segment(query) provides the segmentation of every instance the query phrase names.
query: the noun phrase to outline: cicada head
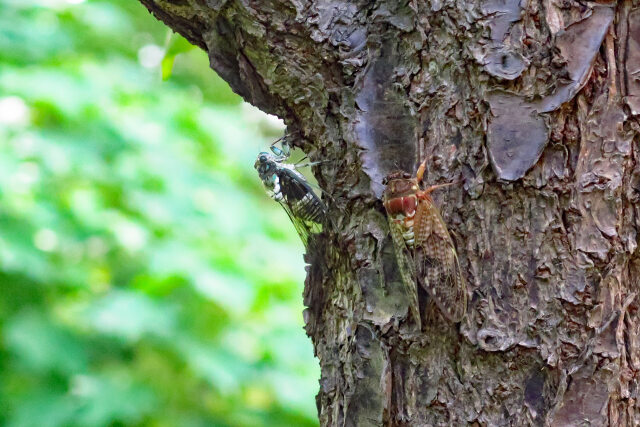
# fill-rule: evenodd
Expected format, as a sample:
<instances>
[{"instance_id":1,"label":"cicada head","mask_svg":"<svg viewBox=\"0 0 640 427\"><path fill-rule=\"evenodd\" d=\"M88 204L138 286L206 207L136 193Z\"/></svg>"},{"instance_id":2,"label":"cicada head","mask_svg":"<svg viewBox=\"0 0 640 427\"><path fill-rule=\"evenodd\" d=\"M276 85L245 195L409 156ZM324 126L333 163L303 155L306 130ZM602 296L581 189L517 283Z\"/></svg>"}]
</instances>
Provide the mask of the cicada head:
<instances>
[{"instance_id":1,"label":"cicada head","mask_svg":"<svg viewBox=\"0 0 640 427\"><path fill-rule=\"evenodd\" d=\"M418 200L416 194L419 190L416 179L411 177L408 173L399 171L393 172L387 176L383 182L386 186L383 196L384 204L388 214L393 217L400 215L407 217L412 217L416 209Z\"/></svg>"},{"instance_id":2,"label":"cicada head","mask_svg":"<svg viewBox=\"0 0 640 427\"><path fill-rule=\"evenodd\" d=\"M258 171L259 176L263 183L267 184L272 181L277 169L277 163L273 155L266 152L260 152L254 164L254 168Z\"/></svg>"}]
</instances>

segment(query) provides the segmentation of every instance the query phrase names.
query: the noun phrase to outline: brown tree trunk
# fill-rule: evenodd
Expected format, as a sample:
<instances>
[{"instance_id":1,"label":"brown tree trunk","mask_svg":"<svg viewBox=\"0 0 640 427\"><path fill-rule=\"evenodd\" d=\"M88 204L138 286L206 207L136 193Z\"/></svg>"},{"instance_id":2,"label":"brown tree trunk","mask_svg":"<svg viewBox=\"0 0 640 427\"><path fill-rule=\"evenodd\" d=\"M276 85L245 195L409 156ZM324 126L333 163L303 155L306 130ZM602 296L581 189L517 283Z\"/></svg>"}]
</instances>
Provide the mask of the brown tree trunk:
<instances>
[{"instance_id":1,"label":"brown tree trunk","mask_svg":"<svg viewBox=\"0 0 640 427\"><path fill-rule=\"evenodd\" d=\"M323 371L317 400L321 424L342 426L395 425L554 425L640 425L638 386L640 323L638 311L640 262L637 250L640 179L638 121L640 110L640 0L581 2L573 0L377 1L311 0L141 0L155 16L208 52L212 66L246 101L284 118L291 129L301 131L299 143L313 160L330 159L315 170L320 185L331 195L329 228L312 244L307 259L311 264L305 292L307 330L312 339ZM424 331L418 333L406 319L408 302L400 279L381 199L383 176L399 167L412 173L421 159L428 158L427 184L457 181L461 184L435 195L457 247L470 292L468 315L455 326L434 315Z\"/></svg>"}]
</instances>

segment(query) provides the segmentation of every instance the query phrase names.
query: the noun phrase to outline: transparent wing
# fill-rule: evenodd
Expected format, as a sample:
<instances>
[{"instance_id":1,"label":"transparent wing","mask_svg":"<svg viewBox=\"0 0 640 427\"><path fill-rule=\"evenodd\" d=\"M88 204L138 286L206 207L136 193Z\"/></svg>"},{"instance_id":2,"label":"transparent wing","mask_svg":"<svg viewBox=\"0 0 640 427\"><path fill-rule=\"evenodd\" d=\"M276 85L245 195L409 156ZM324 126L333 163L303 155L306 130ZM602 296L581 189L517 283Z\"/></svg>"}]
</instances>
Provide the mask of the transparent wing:
<instances>
[{"instance_id":1,"label":"transparent wing","mask_svg":"<svg viewBox=\"0 0 640 427\"><path fill-rule=\"evenodd\" d=\"M402 226L396 222L389 216L389 226L394 246L398 267L402 278L406 293L409 298L410 310L418 325L421 325L421 319L418 298L416 277L413 260L409 250L402 235Z\"/></svg>"},{"instance_id":2,"label":"transparent wing","mask_svg":"<svg viewBox=\"0 0 640 427\"><path fill-rule=\"evenodd\" d=\"M292 211L290 206L284 200L279 202L289 217L296 230L302 241L306 249L308 241L310 235L320 233L322 229L321 225L316 223L305 221L296 216Z\"/></svg>"},{"instance_id":3,"label":"transparent wing","mask_svg":"<svg viewBox=\"0 0 640 427\"><path fill-rule=\"evenodd\" d=\"M445 224L436 206L428 200L421 200L417 208L414 227L415 235L415 267L418 281L433 299L445 318L452 322L459 322L466 313L467 305L467 290L453 242L448 232Z\"/></svg>"},{"instance_id":4,"label":"transparent wing","mask_svg":"<svg viewBox=\"0 0 640 427\"><path fill-rule=\"evenodd\" d=\"M322 232L322 225L325 219L326 208L322 202L309 185L308 183L289 170L284 169L279 172L280 186L283 197L279 202L289 217L306 247L308 242L308 238L310 234L316 234Z\"/></svg>"}]
</instances>

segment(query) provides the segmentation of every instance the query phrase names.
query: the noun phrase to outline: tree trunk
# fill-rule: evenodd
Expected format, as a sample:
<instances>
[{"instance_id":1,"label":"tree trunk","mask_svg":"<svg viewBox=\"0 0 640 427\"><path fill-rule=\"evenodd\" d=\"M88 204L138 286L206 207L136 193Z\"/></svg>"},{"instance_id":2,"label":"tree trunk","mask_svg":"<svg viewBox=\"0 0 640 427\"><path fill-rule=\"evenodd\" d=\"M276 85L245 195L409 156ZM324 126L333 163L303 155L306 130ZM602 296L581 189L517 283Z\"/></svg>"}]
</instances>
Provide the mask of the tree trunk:
<instances>
[{"instance_id":1,"label":"tree trunk","mask_svg":"<svg viewBox=\"0 0 640 427\"><path fill-rule=\"evenodd\" d=\"M300 131L297 143L315 160L333 160L315 168L317 180L329 195L330 223L325 232L311 243L307 259L310 264L305 293L307 331L313 341L322 372L317 403L321 425L465 425L488 426L517 425L640 425L637 378L640 362L638 301L640 261L637 250L640 180L638 121L640 110L640 0L581 2L573 0L378 1L310 0L141 0L155 16L208 52L212 67L247 101L286 120L290 130ZM427 157L426 184L460 182L435 196L455 242L470 292L468 315L455 326L436 314L420 332L407 316L408 305L380 197L383 177L397 167L411 173Z\"/></svg>"}]
</instances>

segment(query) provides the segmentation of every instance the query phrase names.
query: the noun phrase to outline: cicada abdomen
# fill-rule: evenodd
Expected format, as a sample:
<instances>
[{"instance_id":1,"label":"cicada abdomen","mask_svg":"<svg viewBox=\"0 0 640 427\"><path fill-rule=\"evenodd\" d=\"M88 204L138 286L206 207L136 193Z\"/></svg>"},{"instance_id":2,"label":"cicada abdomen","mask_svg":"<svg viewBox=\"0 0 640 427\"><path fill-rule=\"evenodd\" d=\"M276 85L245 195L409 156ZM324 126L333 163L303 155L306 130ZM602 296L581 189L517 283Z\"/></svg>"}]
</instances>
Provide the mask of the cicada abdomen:
<instances>
[{"instance_id":1,"label":"cicada abdomen","mask_svg":"<svg viewBox=\"0 0 640 427\"><path fill-rule=\"evenodd\" d=\"M327 210L325 205L320 198L316 195L311 186L303 175L296 170L296 165L285 163L289 155L288 145L283 142L283 148L280 149L272 145L273 154L265 152L259 153L254 166L258 172L259 176L265 187L269 196L281 205L289 217L306 247L310 235L320 233L325 220Z\"/></svg>"},{"instance_id":2,"label":"cicada abdomen","mask_svg":"<svg viewBox=\"0 0 640 427\"><path fill-rule=\"evenodd\" d=\"M423 162L414 178L403 172L394 172L385 179L384 205L387 212L390 228L396 251L396 257L410 301L411 311L416 319L420 322L420 314L417 288L418 284L424 288L435 302L445 318L452 322L459 322L467 311L467 289L460 267L453 241L442 218L429 193L442 185L429 187L425 190L419 189L425 166Z\"/></svg>"}]
</instances>

